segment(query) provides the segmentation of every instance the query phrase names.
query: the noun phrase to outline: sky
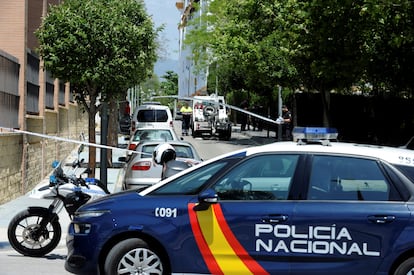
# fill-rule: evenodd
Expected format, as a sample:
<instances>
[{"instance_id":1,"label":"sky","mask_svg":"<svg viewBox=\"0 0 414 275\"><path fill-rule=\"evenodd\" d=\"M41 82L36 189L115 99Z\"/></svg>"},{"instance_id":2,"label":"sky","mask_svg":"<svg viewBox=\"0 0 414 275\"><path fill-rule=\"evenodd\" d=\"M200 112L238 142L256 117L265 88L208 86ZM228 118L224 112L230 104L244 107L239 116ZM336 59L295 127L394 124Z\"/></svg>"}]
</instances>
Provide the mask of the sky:
<instances>
[{"instance_id":1,"label":"sky","mask_svg":"<svg viewBox=\"0 0 414 275\"><path fill-rule=\"evenodd\" d=\"M162 46L165 52L165 59L171 59L178 60L178 31L177 27L180 20L180 14L179 10L175 7L176 0L144 0L145 5L148 13L153 18L155 27L159 27L164 23L164 30L160 34Z\"/></svg>"}]
</instances>

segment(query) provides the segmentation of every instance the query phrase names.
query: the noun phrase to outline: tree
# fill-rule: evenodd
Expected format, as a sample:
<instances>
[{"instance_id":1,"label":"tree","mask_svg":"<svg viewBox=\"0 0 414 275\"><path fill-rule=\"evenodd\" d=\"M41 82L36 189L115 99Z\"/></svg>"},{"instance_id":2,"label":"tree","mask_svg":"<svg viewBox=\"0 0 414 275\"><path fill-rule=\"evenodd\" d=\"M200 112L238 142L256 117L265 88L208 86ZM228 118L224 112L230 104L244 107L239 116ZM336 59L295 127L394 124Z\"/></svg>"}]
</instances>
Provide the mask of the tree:
<instances>
[{"instance_id":1,"label":"tree","mask_svg":"<svg viewBox=\"0 0 414 275\"><path fill-rule=\"evenodd\" d=\"M146 79L140 86L141 91L140 98L140 103L142 103L148 101L152 101L154 96L157 96L159 92L160 86L159 77L155 74L150 78Z\"/></svg>"},{"instance_id":2,"label":"tree","mask_svg":"<svg viewBox=\"0 0 414 275\"><path fill-rule=\"evenodd\" d=\"M296 76L296 71L290 62L289 44L293 37L286 30L283 16L289 12L282 13L284 9L288 9L291 1L280 1L230 0L228 1L212 1L208 8L208 12L203 13L201 20L196 20L195 25L186 37L186 43L192 46L195 58L210 58L210 61L204 63L211 64L210 71L213 78L218 77L217 81L213 79L209 82L218 84L218 90L225 91L253 91L259 95L267 97L267 102L272 102L275 89L278 85L295 86L297 82L293 80ZM208 53L203 55L202 51Z\"/></svg>"},{"instance_id":3,"label":"tree","mask_svg":"<svg viewBox=\"0 0 414 275\"><path fill-rule=\"evenodd\" d=\"M276 85L288 87L291 91L300 88L305 91L315 91L320 93L323 107L323 122L326 126L330 125L330 95L332 91L346 91L356 84L370 84L378 91L387 91L391 94L412 96L414 83L414 54L413 50L414 44L414 2L405 0L384 1L370 0L262 0L229 0L225 1L212 1L199 20L195 20L186 38L186 42L192 49L194 58L208 60L198 64L209 64L215 68L209 70L219 77L218 83L223 89L239 91L243 90L272 98Z\"/></svg>"},{"instance_id":4,"label":"tree","mask_svg":"<svg viewBox=\"0 0 414 275\"><path fill-rule=\"evenodd\" d=\"M397 94L408 94L413 97L414 89L414 80L412 76L414 75L414 27L413 23L414 19L414 2L405 0L383 1L367 0L361 10L361 14L369 20L370 24L364 33L367 43L365 49L367 56L367 78L370 83L374 85L375 91L390 91Z\"/></svg>"},{"instance_id":5,"label":"tree","mask_svg":"<svg viewBox=\"0 0 414 275\"><path fill-rule=\"evenodd\" d=\"M115 98L124 98L128 88L140 83L152 73L153 66L156 60L156 38L160 29L155 30L151 18L147 15L142 1L130 0L65 0L59 5L51 6L49 12L36 32L40 44L39 51L40 55L44 60L45 68L51 72L53 76L71 84L74 88L75 98L89 114L89 143L95 143L95 116L101 107L101 102L107 102ZM89 150L89 164L94 174L96 159L96 148L92 146Z\"/></svg>"},{"instance_id":6,"label":"tree","mask_svg":"<svg viewBox=\"0 0 414 275\"><path fill-rule=\"evenodd\" d=\"M169 106L169 108L175 112L174 107L174 96L178 96L178 74L173 71L166 71L164 75L160 76L165 80L160 83L160 86L161 94L165 96L172 96L171 98L167 98L161 101L165 104Z\"/></svg>"},{"instance_id":7,"label":"tree","mask_svg":"<svg viewBox=\"0 0 414 275\"><path fill-rule=\"evenodd\" d=\"M165 79L165 81L162 81L161 84L161 91L162 89L164 95L177 95L178 93L178 74L173 71L166 71L164 75L161 78Z\"/></svg>"},{"instance_id":8,"label":"tree","mask_svg":"<svg viewBox=\"0 0 414 275\"><path fill-rule=\"evenodd\" d=\"M345 89L360 80L364 73L364 62L363 47L366 42L363 38L364 31L367 23L364 17L361 16L361 1L345 0L347 1L332 0L322 1L318 0L306 1L308 0L297 1L300 17L298 18L287 17L287 25L296 26L290 30L295 33L295 43L292 43L294 55L291 58L292 62L298 73L299 82L310 90L315 90L320 92L323 109L323 122L325 126L330 126L330 94L332 89Z\"/></svg>"}]
</instances>

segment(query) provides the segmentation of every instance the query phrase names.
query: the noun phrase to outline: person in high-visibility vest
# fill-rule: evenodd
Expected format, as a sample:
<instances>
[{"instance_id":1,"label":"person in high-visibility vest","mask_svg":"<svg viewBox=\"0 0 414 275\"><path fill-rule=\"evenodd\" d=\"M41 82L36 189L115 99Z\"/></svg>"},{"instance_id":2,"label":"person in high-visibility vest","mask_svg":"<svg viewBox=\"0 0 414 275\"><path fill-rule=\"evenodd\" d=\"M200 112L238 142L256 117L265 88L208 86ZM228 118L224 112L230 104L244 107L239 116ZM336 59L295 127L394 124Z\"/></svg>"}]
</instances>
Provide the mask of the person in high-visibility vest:
<instances>
[{"instance_id":1,"label":"person in high-visibility vest","mask_svg":"<svg viewBox=\"0 0 414 275\"><path fill-rule=\"evenodd\" d=\"M192 114L192 109L189 105L188 102L185 102L183 106L181 107L180 111L182 115L182 134L183 136L186 135L188 136L188 130L190 126L190 122Z\"/></svg>"}]
</instances>

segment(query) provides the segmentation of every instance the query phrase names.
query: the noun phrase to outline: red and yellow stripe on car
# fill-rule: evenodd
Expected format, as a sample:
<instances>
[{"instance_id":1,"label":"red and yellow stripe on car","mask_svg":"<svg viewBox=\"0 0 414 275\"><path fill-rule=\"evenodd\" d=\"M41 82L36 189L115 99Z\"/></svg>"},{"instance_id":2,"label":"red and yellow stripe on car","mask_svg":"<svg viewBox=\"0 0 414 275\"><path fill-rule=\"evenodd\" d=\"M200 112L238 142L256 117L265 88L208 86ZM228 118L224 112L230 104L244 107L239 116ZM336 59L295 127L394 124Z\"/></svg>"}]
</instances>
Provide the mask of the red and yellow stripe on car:
<instances>
[{"instance_id":1,"label":"red and yellow stripe on car","mask_svg":"<svg viewBox=\"0 0 414 275\"><path fill-rule=\"evenodd\" d=\"M192 230L199 249L211 274L268 274L247 252L234 235L226 221L221 208L219 204L212 204L207 210L199 211L194 210L195 204L189 204L188 209Z\"/></svg>"}]
</instances>

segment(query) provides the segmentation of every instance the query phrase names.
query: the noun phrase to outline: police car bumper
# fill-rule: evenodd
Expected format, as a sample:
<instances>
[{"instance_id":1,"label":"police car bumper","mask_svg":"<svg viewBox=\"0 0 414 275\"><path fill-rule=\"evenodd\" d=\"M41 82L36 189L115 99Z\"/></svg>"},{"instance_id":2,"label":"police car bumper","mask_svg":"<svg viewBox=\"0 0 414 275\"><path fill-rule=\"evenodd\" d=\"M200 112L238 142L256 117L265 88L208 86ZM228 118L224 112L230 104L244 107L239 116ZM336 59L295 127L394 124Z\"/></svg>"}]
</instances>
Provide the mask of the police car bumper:
<instances>
[{"instance_id":1,"label":"police car bumper","mask_svg":"<svg viewBox=\"0 0 414 275\"><path fill-rule=\"evenodd\" d=\"M73 245L73 236L68 235L67 239L67 243L68 253L67 258L65 262L65 269L69 272L76 274L98 274L98 267L95 265L90 263L97 261L86 260L88 258L84 256L79 253L75 252Z\"/></svg>"}]
</instances>

